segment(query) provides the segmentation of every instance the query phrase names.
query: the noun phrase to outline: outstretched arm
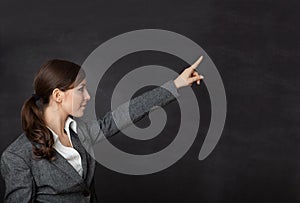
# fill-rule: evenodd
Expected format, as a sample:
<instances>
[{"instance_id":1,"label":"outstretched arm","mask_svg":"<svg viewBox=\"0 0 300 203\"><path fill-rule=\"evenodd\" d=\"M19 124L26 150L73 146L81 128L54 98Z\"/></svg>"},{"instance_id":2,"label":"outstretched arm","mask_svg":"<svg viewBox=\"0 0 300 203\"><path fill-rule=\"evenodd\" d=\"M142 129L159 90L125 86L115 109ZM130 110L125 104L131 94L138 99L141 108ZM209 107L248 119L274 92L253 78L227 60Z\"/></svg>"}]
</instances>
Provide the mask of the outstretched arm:
<instances>
[{"instance_id":1,"label":"outstretched arm","mask_svg":"<svg viewBox=\"0 0 300 203\"><path fill-rule=\"evenodd\" d=\"M202 78L204 77L197 73L195 69L202 61L203 57L201 56L194 64L184 70L175 80L171 80L167 82L161 86L154 89L146 92L139 96L123 104L118 107L113 111L109 112L104 116L96 121L92 122L86 123L92 143L96 143L100 141L105 137L111 136L135 122L136 122L142 118L149 112L155 109L156 106L164 106L169 103L175 100L179 96L178 89L187 86L191 86L195 81L199 85Z\"/></svg>"}]
</instances>

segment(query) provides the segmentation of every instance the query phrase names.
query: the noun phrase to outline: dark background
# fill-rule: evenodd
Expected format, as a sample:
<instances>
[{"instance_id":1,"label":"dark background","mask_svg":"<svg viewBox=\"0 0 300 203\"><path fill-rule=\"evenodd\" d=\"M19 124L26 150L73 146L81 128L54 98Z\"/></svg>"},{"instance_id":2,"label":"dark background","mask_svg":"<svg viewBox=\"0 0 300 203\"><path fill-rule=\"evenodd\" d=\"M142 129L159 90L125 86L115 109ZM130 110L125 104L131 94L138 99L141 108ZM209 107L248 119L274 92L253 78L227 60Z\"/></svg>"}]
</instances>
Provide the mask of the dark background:
<instances>
[{"instance_id":1,"label":"dark background","mask_svg":"<svg viewBox=\"0 0 300 203\"><path fill-rule=\"evenodd\" d=\"M209 97L205 84L192 87L198 98L201 111L201 124L197 138L189 151L180 161L163 171L151 175L135 176L120 174L97 164L95 180L98 197L102 202L256 202L300 202L300 129L299 125L300 77L299 61L300 53L300 34L299 17L300 1L294 0L247 0L236 1L226 0L146 1L142 0L122 1L56 1L52 0L32 1L1 0L0 11L0 78L1 134L0 153L21 133L20 112L23 101L33 93L32 81L35 73L44 61L54 58L67 59L81 64L94 49L107 40L125 32L148 28L169 30L184 35L199 44L208 54L217 66L226 90L228 105L227 119L222 137L212 154L202 162L197 157L209 125L210 107ZM182 60L164 53L146 51L126 56L114 64L111 71L99 87L97 97L97 107L100 116L109 110L109 96L116 78L126 74L126 70L143 65L156 64L167 66L179 73L186 64ZM161 149L169 144L175 136L178 107L177 102L164 107L172 119L168 119L167 129L154 140L143 143L133 141L120 134L112 138L112 143L125 150L143 154L150 153ZM149 125L149 119L145 118L137 124L141 127ZM1 178L0 185L0 198L3 199L4 184Z\"/></svg>"}]
</instances>

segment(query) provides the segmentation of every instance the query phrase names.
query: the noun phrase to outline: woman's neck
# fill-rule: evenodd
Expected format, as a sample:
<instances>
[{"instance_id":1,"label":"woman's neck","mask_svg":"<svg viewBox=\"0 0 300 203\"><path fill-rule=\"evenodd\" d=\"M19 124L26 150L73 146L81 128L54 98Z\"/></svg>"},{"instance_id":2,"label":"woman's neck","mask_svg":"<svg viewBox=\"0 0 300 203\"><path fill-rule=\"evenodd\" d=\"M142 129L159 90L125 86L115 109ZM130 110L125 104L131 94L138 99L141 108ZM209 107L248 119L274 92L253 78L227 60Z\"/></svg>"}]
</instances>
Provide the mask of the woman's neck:
<instances>
[{"instance_id":1,"label":"woman's neck","mask_svg":"<svg viewBox=\"0 0 300 203\"><path fill-rule=\"evenodd\" d=\"M52 106L49 106L45 109L44 114L44 119L47 126L48 127L52 129L59 137L65 135L64 130L66 120L68 116L64 114L58 110L53 108L50 107Z\"/></svg>"}]
</instances>

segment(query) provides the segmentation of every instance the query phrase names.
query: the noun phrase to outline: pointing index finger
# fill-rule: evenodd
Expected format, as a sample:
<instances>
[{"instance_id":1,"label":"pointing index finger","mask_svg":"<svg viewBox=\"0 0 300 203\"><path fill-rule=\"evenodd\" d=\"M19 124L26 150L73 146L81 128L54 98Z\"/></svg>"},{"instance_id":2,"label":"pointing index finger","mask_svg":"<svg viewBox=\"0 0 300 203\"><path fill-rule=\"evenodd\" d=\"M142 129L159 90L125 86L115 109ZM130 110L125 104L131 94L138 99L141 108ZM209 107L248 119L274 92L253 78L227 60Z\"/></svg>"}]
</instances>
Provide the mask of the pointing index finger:
<instances>
[{"instance_id":1,"label":"pointing index finger","mask_svg":"<svg viewBox=\"0 0 300 203\"><path fill-rule=\"evenodd\" d=\"M203 59L203 56L200 56L198 60L193 64L191 66L192 69L194 69L200 64Z\"/></svg>"}]
</instances>

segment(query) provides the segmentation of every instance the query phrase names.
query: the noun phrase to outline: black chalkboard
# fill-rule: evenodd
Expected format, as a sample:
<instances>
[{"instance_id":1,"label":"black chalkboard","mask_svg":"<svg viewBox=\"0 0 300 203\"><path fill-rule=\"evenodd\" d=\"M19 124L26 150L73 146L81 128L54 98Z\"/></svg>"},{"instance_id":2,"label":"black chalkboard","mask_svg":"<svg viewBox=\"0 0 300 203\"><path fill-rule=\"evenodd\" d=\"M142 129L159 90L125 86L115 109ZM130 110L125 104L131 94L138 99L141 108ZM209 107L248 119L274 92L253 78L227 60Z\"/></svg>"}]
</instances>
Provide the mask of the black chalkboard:
<instances>
[{"instance_id":1,"label":"black chalkboard","mask_svg":"<svg viewBox=\"0 0 300 203\"><path fill-rule=\"evenodd\" d=\"M126 32L141 29L163 29L178 33L187 37L201 46L214 62L223 80L227 99L227 118L222 136L218 144L209 157L202 161L198 161L198 155L208 128L211 116L209 95L204 83L200 86L192 87L197 96L201 113L201 123L197 138L187 154L175 164L165 170L153 174L141 176L125 175L110 170L98 164L95 176L97 195L101 202L283 202L300 202L300 162L299 115L300 91L299 72L300 42L299 14L300 2L295 0L284 1L254 0L235 1L231 0L146 1L142 0L118 1L78 1L30 0L26 1L2 0L0 5L0 80L1 132L0 153L21 134L20 112L23 101L33 93L32 83L35 73L43 62L49 59L58 58L69 60L82 64L88 55L102 43L113 37ZM133 67L154 63L170 67L179 73L187 64L174 56L157 52L147 51L126 56L115 63L112 68L122 67L125 72ZM177 129L171 122L158 138L143 144L129 140L120 134L111 139L113 144L128 151L143 154L159 150L171 142ZM109 95L113 87L109 82L123 74L111 71L97 92L97 113L102 116L109 108ZM174 118L172 122L176 123L177 102L165 107L166 112ZM149 125L149 119L146 117L136 124L141 127ZM0 197L3 200L4 182L1 178Z\"/></svg>"}]
</instances>

